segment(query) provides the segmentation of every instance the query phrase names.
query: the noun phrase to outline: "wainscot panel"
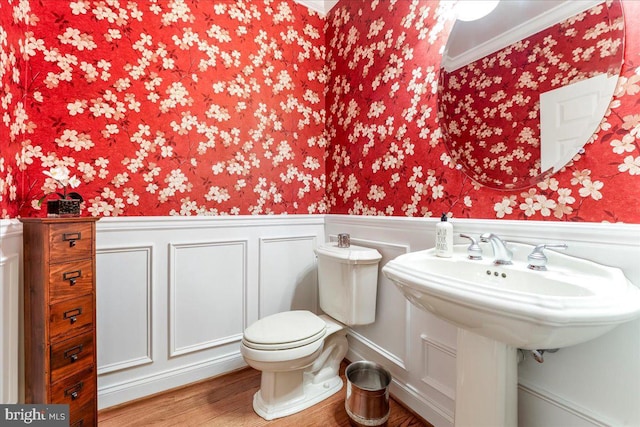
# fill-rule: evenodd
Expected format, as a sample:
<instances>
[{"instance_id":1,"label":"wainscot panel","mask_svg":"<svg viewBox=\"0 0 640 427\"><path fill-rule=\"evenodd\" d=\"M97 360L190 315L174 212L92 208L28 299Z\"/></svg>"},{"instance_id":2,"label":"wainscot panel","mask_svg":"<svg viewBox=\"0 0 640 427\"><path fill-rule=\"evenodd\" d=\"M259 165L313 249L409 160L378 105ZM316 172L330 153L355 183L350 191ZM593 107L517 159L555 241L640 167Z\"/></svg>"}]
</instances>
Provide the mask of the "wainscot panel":
<instances>
[{"instance_id":1,"label":"wainscot panel","mask_svg":"<svg viewBox=\"0 0 640 427\"><path fill-rule=\"evenodd\" d=\"M640 392L640 320L622 325L601 337L584 344L562 349L556 353L545 353L545 362L541 365L528 355L519 366L519 423L520 427L573 425L580 426L617 425L640 426L640 407L637 400ZM398 298L390 297L391 292L386 287L395 288L386 278L380 276L377 313L378 321L369 327L352 330L349 336L350 350L347 357L351 360L367 359L376 361L390 370L394 378L391 387L391 393L435 426L453 426L456 379L455 370L456 328ZM569 244L565 253L620 268L636 286L640 286L640 225L459 219L453 217L455 243L465 243L460 233L478 236L486 231L496 233L505 240L520 241L532 244L559 242ZM335 239L338 233L349 233L352 241L375 247L383 252L385 247L402 247L409 251L428 249L435 245L435 218L413 218L335 215L325 216L326 239ZM403 338L405 343L389 342L391 336ZM380 266L388 261L389 251Z\"/></svg>"},{"instance_id":2,"label":"wainscot panel","mask_svg":"<svg viewBox=\"0 0 640 427\"><path fill-rule=\"evenodd\" d=\"M169 287L170 357L215 347L240 340L245 328L245 304L247 268L246 263L248 240L226 240L222 241L177 244L170 244Z\"/></svg>"},{"instance_id":3,"label":"wainscot panel","mask_svg":"<svg viewBox=\"0 0 640 427\"><path fill-rule=\"evenodd\" d=\"M275 238L259 238L259 314L261 318L273 314L293 309L300 310L309 310L313 312L318 312L318 296L316 260L314 251L318 243L318 235L303 236L297 235L292 235L287 237Z\"/></svg>"},{"instance_id":4,"label":"wainscot panel","mask_svg":"<svg viewBox=\"0 0 640 427\"><path fill-rule=\"evenodd\" d=\"M153 257L153 244L139 246L123 246L98 249L96 257L97 302L98 376L121 370L133 368L153 361L151 349L152 330L151 315L152 299L151 261ZM101 279L109 276L109 281Z\"/></svg>"},{"instance_id":5,"label":"wainscot panel","mask_svg":"<svg viewBox=\"0 0 640 427\"><path fill-rule=\"evenodd\" d=\"M316 278L314 247L324 239L323 216L290 215L284 216L103 218L98 224L97 241L99 271L97 275L99 328L98 350L99 360L99 407L104 408L184 384L228 372L246 365L238 349L244 327L265 315L265 306L279 311L302 307L315 310Z\"/></svg>"},{"instance_id":6,"label":"wainscot panel","mask_svg":"<svg viewBox=\"0 0 640 427\"><path fill-rule=\"evenodd\" d=\"M24 392L19 386L19 379L24 374L20 356L23 351L22 328L22 300L21 283L22 225L16 220L0 220L0 403L5 404L17 403Z\"/></svg>"}]
</instances>

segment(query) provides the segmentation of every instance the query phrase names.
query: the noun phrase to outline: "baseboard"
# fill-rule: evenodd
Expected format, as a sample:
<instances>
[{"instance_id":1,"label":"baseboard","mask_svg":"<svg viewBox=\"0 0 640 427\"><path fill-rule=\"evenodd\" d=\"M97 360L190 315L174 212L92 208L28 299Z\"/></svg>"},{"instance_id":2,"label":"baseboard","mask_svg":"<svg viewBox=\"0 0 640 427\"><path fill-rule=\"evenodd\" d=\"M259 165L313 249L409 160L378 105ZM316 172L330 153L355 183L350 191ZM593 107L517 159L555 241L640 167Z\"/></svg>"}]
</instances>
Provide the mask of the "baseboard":
<instances>
[{"instance_id":1,"label":"baseboard","mask_svg":"<svg viewBox=\"0 0 640 427\"><path fill-rule=\"evenodd\" d=\"M225 374L237 369L247 366L239 352L214 359L179 367L175 369L159 372L148 376L140 377L103 387L98 387L98 410L103 409L152 395L157 393L219 375Z\"/></svg>"},{"instance_id":2,"label":"baseboard","mask_svg":"<svg viewBox=\"0 0 640 427\"><path fill-rule=\"evenodd\" d=\"M453 415L442 408L436 403L429 400L425 399L425 394L418 392L411 387L394 379L391 385L390 394L404 406L434 426L454 426L454 420Z\"/></svg>"}]
</instances>

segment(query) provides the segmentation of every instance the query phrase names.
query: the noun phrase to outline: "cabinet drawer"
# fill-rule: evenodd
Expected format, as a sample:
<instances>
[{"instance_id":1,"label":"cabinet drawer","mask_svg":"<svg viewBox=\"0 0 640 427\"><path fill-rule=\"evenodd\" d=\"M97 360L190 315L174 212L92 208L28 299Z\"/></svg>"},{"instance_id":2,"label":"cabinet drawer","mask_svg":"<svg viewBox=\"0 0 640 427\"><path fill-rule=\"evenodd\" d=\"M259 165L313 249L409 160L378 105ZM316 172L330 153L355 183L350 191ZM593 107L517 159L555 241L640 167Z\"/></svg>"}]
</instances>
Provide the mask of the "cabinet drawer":
<instances>
[{"instance_id":1,"label":"cabinet drawer","mask_svg":"<svg viewBox=\"0 0 640 427\"><path fill-rule=\"evenodd\" d=\"M51 357L50 361L51 371L51 382L56 382L75 373L92 366L94 359L94 352L93 333L89 332L82 335L57 343L51 345Z\"/></svg>"},{"instance_id":2,"label":"cabinet drawer","mask_svg":"<svg viewBox=\"0 0 640 427\"><path fill-rule=\"evenodd\" d=\"M96 387L93 368L91 368L58 382L52 384L51 391L51 395L52 403L61 404L69 404L70 416L71 421L79 419L78 415L80 415L82 410L88 405L93 409ZM92 425L85 422L83 425Z\"/></svg>"},{"instance_id":3,"label":"cabinet drawer","mask_svg":"<svg viewBox=\"0 0 640 427\"><path fill-rule=\"evenodd\" d=\"M55 303L67 299L76 297L85 294L91 293L93 289L93 259L88 259L75 262L51 265L49 270L50 302Z\"/></svg>"},{"instance_id":4,"label":"cabinet drawer","mask_svg":"<svg viewBox=\"0 0 640 427\"><path fill-rule=\"evenodd\" d=\"M68 300L51 306L50 309L50 321L49 328L51 339L62 338L78 334L80 330L87 329L91 330L94 314L93 296L90 294L85 296Z\"/></svg>"},{"instance_id":5,"label":"cabinet drawer","mask_svg":"<svg viewBox=\"0 0 640 427\"><path fill-rule=\"evenodd\" d=\"M91 257L93 253L93 235L91 223L60 223L50 225L49 244L50 262L53 263Z\"/></svg>"},{"instance_id":6,"label":"cabinet drawer","mask_svg":"<svg viewBox=\"0 0 640 427\"><path fill-rule=\"evenodd\" d=\"M92 400L90 403L81 408L76 412L70 412L70 420L69 427L93 427L97 425L97 421L95 418L96 413L95 408L95 404Z\"/></svg>"}]
</instances>

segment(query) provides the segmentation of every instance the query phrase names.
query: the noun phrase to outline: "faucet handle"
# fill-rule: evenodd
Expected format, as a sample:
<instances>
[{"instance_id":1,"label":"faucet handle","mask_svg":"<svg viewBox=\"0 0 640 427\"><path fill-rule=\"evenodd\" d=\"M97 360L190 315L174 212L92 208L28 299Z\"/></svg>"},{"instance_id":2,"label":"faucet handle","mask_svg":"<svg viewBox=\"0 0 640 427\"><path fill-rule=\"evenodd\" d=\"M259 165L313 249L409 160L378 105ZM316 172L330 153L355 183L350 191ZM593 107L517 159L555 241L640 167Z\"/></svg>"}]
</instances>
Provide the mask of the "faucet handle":
<instances>
[{"instance_id":1,"label":"faucet handle","mask_svg":"<svg viewBox=\"0 0 640 427\"><path fill-rule=\"evenodd\" d=\"M475 238L465 234L459 234L459 236L465 238L470 239L471 243L467 249L468 257L469 259L474 260L481 260L482 258L482 250Z\"/></svg>"},{"instance_id":2,"label":"faucet handle","mask_svg":"<svg viewBox=\"0 0 640 427\"><path fill-rule=\"evenodd\" d=\"M565 249L568 247L567 244L561 243L555 244L540 244L536 246L532 252L528 255L529 269L541 271L547 271L546 264L548 260L546 256L543 251L544 249L549 248Z\"/></svg>"}]
</instances>

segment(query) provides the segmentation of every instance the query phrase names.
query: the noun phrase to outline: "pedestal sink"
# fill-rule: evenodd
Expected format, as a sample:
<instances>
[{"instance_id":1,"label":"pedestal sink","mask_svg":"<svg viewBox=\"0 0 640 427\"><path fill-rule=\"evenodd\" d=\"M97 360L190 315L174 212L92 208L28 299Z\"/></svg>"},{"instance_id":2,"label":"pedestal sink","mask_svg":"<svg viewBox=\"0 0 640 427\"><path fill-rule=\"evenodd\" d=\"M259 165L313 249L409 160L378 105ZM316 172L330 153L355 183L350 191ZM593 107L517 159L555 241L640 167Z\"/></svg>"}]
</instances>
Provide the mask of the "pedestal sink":
<instances>
[{"instance_id":1,"label":"pedestal sink","mask_svg":"<svg viewBox=\"0 0 640 427\"><path fill-rule=\"evenodd\" d=\"M527 257L535 246L518 243L508 243L513 255L512 265L494 265L491 247L483 245L483 260L470 260L467 255L468 245L454 245L453 257L447 258L436 257L434 249L404 254L387 263L382 271L402 292L409 301L458 327L457 350L457 377L455 423L456 427L477 426L517 426L517 349L554 349L582 343L600 336L620 324L640 317L640 290L628 281L621 270L567 255L547 250L548 263L546 272L528 269Z\"/></svg>"}]
</instances>

